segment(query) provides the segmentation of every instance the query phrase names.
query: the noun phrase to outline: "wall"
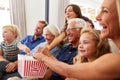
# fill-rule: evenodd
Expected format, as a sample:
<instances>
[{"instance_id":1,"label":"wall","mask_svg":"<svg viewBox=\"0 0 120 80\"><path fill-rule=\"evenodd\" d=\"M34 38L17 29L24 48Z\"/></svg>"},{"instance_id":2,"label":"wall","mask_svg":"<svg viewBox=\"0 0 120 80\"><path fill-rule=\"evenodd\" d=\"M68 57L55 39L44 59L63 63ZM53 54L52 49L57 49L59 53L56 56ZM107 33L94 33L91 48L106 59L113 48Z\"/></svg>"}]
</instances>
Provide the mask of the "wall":
<instances>
[{"instance_id":1,"label":"wall","mask_svg":"<svg viewBox=\"0 0 120 80\"><path fill-rule=\"evenodd\" d=\"M34 26L39 19L45 20L45 0L25 0L26 15L27 32L27 34L33 34L34 30ZM49 23L52 24L59 26L57 27L62 27L64 24L64 10L66 6L69 2L64 0L49 0Z\"/></svg>"},{"instance_id":2,"label":"wall","mask_svg":"<svg viewBox=\"0 0 120 80\"><path fill-rule=\"evenodd\" d=\"M50 24L54 24L58 26L59 28L63 27L64 23L64 19L65 17L64 12L66 11L64 11L66 7L67 4L69 4L69 1L67 0L50 0L49 8L50 6L49 11L49 22Z\"/></svg>"},{"instance_id":3,"label":"wall","mask_svg":"<svg viewBox=\"0 0 120 80\"><path fill-rule=\"evenodd\" d=\"M25 0L25 4L26 14L26 22L27 30L27 34L33 34L34 30L34 26L35 26L38 20L45 20L45 0Z\"/></svg>"}]
</instances>

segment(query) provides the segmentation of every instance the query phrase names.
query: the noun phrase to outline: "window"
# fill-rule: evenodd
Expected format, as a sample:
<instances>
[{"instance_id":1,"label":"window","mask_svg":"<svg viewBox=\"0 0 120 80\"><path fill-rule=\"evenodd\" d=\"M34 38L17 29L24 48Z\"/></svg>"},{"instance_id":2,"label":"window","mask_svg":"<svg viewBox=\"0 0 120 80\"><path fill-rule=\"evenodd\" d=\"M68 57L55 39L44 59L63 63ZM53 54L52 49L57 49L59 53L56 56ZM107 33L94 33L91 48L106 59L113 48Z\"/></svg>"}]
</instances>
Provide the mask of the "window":
<instances>
[{"instance_id":1,"label":"window","mask_svg":"<svg viewBox=\"0 0 120 80\"><path fill-rule=\"evenodd\" d=\"M2 27L7 24L10 24L10 17L9 4L9 0L0 0L0 43L3 39L2 38Z\"/></svg>"}]
</instances>

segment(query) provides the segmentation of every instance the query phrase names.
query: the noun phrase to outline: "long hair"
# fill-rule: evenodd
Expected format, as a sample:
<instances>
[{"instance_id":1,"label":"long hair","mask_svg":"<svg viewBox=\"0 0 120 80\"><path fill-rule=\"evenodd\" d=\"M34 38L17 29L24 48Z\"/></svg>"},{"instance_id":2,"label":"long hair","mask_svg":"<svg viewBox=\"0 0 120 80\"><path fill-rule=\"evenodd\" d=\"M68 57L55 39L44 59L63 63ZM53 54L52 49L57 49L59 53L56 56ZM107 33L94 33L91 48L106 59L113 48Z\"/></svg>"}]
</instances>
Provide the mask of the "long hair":
<instances>
[{"instance_id":1,"label":"long hair","mask_svg":"<svg viewBox=\"0 0 120 80\"><path fill-rule=\"evenodd\" d=\"M76 13L77 17L78 18L82 18L82 15L81 10L79 6L74 4L71 4L67 6L65 10L65 14L66 13L66 9L70 6L72 7L74 12ZM65 25L67 28L67 20L65 18Z\"/></svg>"},{"instance_id":2,"label":"long hair","mask_svg":"<svg viewBox=\"0 0 120 80\"><path fill-rule=\"evenodd\" d=\"M109 39L104 39L100 38L100 31L98 30L93 29L89 28L84 28L83 30L82 28L81 35L84 33L88 33L93 35L94 37L95 43L96 41L97 51L95 55L96 55L96 59L97 58L107 53L110 53L111 51L110 46L108 40ZM88 62L87 58L83 57L81 57L81 62Z\"/></svg>"},{"instance_id":3,"label":"long hair","mask_svg":"<svg viewBox=\"0 0 120 80\"><path fill-rule=\"evenodd\" d=\"M116 0L116 5L118 14L119 24L119 29L120 27L120 0Z\"/></svg>"}]
</instances>

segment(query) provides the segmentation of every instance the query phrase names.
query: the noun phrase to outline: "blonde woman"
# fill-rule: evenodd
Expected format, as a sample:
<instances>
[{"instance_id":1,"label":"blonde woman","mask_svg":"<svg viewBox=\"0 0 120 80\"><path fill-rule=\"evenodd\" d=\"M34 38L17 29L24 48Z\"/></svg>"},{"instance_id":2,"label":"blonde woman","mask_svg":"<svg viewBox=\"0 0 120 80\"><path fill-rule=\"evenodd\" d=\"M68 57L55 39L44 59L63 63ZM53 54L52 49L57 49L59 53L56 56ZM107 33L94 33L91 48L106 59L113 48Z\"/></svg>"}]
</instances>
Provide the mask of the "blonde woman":
<instances>
[{"instance_id":1,"label":"blonde woman","mask_svg":"<svg viewBox=\"0 0 120 80\"><path fill-rule=\"evenodd\" d=\"M39 54L39 53L34 55L34 57L38 60L42 60L49 68L58 73L65 76L66 77L70 77L75 78L79 80L107 80L120 79L120 67L119 69L120 63L120 52L115 53L117 54L106 54L93 61L89 63L85 63L70 65L67 64L59 61L52 57L48 56L44 54ZM102 4L101 10L98 16L97 15L97 20L99 21L101 26L103 26L103 29L101 31L101 38L108 38L112 39L118 48L120 49L120 23L119 19L120 15L119 13L118 6L120 6L120 3L116 3L120 1L118 0L104 0Z\"/></svg>"},{"instance_id":2,"label":"blonde woman","mask_svg":"<svg viewBox=\"0 0 120 80\"><path fill-rule=\"evenodd\" d=\"M79 42L78 50L78 54L74 59L74 64L78 64L87 62L91 62L95 60L101 56L105 54L110 53L110 46L108 42L108 39L101 39L100 36L100 31L89 28L84 28L81 32L81 36ZM77 79L70 78L66 78L66 80L75 80Z\"/></svg>"}]
</instances>

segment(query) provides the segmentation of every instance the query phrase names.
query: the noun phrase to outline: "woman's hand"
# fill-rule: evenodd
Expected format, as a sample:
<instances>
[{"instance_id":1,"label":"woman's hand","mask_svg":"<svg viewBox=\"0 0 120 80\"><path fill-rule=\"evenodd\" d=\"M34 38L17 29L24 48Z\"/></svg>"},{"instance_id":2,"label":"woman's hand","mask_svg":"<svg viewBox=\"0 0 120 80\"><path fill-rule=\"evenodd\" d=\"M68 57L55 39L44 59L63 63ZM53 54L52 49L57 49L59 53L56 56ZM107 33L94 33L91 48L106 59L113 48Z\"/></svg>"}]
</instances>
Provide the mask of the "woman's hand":
<instances>
[{"instance_id":1,"label":"woman's hand","mask_svg":"<svg viewBox=\"0 0 120 80\"><path fill-rule=\"evenodd\" d=\"M44 59L45 57L49 57L53 59L56 59L49 51L47 47L44 47L40 49L40 52L35 53L33 56L35 59L40 60Z\"/></svg>"}]
</instances>

